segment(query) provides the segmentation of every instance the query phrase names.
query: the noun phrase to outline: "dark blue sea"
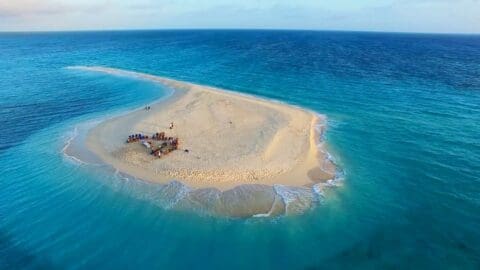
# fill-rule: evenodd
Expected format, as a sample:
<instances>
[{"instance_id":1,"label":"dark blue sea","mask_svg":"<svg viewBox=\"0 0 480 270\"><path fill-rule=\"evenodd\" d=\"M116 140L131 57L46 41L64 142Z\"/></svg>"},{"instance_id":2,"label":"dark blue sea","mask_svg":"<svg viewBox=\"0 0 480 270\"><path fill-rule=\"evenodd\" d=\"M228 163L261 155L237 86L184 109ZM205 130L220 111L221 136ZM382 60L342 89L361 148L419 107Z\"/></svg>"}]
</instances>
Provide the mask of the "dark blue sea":
<instances>
[{"instance_id":1,"label":"dark blue sea","mask_svg":"<svg viewBox=\"0 0 480 270\"><path fill-rule=\"evenodd\" d=\"M299 31L183 31L66 32L46 33L0 33L0 269L480 269L480 36ZM142 106L165 96L165 87L147 81L69 69L72 66L104 66L145 73L237 91L306 108L328 116L328 127L325 139L329 150L343 174L342 184L328 191L317 205L302 214L262 218L231 218L186 211L174 211L161 206L162 197L151 185L137 181L127 181L112 171L96 169L73 161L64 155L64 149L79 125Z\"/></svg>"}]
</instances>

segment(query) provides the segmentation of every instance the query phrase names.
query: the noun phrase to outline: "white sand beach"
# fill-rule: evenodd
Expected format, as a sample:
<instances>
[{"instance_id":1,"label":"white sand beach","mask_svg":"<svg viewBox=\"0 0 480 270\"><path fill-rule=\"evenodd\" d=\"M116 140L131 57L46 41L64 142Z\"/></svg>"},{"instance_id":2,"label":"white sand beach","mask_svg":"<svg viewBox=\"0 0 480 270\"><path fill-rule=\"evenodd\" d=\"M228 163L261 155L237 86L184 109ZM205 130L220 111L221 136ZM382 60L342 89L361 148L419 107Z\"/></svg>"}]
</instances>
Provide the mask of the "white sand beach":
<instances>
[{"instance_id":1,"label":"white sand beach","mask_svg":"<svg viewBox=\"0 0 480 270\"><path fill-rule=\"evenodd\" d=\"M324 146L318 146L320 135L317 131L322 132L326 118L303 109L283 104L219 89L145 74L103 67L77 67L80 69L117 75L132 76L161 83L175 90L174 94L166 100L151 104L151 110L140 109L133 112L104 121L89 131L86 141L87 147L104 161L120 171L144 180L160 183L166 183L174 179L194 188L212 187L221 190L230 189L239 185L250 184L301 186L310 186L334 177L335 167L326 157ZM165 132L167 136L179 137L179 149L161 158L150 155L149 150L140 143L125 143L130 134L140 133L150 135L157 132ZM175 123L173 129L168 129L171 122Z\"/></svg>"}]
</instances>

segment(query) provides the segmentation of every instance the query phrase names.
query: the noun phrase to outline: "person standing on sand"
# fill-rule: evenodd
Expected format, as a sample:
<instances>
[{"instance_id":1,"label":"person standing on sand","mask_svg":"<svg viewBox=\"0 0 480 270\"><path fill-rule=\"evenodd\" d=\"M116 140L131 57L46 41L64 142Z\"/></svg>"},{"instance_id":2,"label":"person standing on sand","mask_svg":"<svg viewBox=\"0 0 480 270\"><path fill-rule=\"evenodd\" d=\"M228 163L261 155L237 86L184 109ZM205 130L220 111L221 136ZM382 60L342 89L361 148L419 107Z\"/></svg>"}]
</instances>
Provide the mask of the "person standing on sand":
<instances>
[{"instance_id":1,"label":"person standing on sand","mask_svg":"<svg viewBox=\"0 0 480 270\"><path fill-rule=\"evenodd\" d=\"M174 125L173 121L172 123L171 121L169 128L169 129L173 129Z\"/></svg>"}]
</instances>

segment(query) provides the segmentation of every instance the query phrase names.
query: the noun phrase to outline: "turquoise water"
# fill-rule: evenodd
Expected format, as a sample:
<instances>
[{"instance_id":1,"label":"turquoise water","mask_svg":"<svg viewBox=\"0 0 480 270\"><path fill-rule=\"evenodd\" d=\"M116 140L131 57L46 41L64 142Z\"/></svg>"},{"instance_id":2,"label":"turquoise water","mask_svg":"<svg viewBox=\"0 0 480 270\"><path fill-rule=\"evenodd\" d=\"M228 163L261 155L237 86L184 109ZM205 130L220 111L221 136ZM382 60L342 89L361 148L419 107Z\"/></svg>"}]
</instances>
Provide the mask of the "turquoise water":
<instances>
[{"instance_id":1,"label":"turquoise water","mask_svg":"<svg viewBox=\"0 0 480 270\"><path fill-rule=\"evenodd\" d=\"M316 32L247 31L146 31L142 32L97 32L17 34L0 34L0 125L3 131L0 136L0 269L92 269L155 268L164 269L207 268L278 268L282 269L405 268L480 269L480 61L480 36L462 36ZM75 65L101 65L142 72L249 93L301 106L327 115L330 122L326 138L330 151L346 174L342 186L328 191L320 205L301 215L272 218L231 219L164 209L154 186L138 181L127 181L108 169L78 164L63 155L62 150L78 124L141 106L166 95L166 89L148 82L65 69Z\"/></svg>"}]
</instances>

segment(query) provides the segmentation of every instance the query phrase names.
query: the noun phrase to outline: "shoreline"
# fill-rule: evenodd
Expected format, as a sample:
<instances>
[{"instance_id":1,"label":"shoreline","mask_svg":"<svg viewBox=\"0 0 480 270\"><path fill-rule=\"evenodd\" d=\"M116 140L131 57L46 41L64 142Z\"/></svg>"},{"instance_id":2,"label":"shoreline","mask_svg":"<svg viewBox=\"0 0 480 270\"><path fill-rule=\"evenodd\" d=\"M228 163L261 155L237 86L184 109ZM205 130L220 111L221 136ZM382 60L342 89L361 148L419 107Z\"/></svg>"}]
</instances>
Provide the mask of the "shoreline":
<instances>
[{"instance_id":1,"label":"shoreline","mask_svg":"<svg viewBox=\"0 0 480 270\"><path fill-rule=\"evenodd\" d=\"M136 110L106 120L89 130L86 140L86 147L103 161L123 173L154 183L167 184L175 180L194 188L213 188L223 191L250 184L273 186L277 184L296 187L311 187L316 184L335 178L336 167L328 158L323 144L319 145L325 126L326 117L301 108L252 96L212 87L194 84L146 74L104 67L68 67L73 69L110 74L116 76L127 76L160 83L174 90L168 97L153 102L151 112ZM159 160L149 156L141 146L123 144L127 135L141 130L146 134L156 131L169 131L165 126L170 113L175 120L188 126L192 125L193 132L184 127L178 128L179 138L193 150L192 155L177 151L166 157ZM211 150L204 147L218 140L225 143L214 146L225 151L226 159L219 155L217 150ZM245 138L252 141L254 146L242 145L250 151L242 154L243 148L237 145L245 143ZM230 120L230 125L239 125L228 132L229 127L224 116L229 114L234 120ZM184 112L190 102L198 107ZM195 152L198 148L208 154L204 157ZM205 140L197 140L197 136L207 136ZM198 156L199 161L192 159L193 153ZM249 106L260 111L247 111ZM197 114L202 114L194 120L189 120ZM215 138L214 132L224 132ZM224 140L223 135L230 136L229 140ZM249 122L243 119L258 118ZM308 127L300 126L308 121ZM218 128L218 122L226 126ZM308 136L301 133L308 130ZM288 149L288 143L295 144ZM208 130L214 133L205 135ZM232 155L237 150L239 155ZM195 125L201 121L203 125ZM262 158L257 157L262 153ZM299 142L289 142L295 140Z\"/></svg>"}]
</instances>

